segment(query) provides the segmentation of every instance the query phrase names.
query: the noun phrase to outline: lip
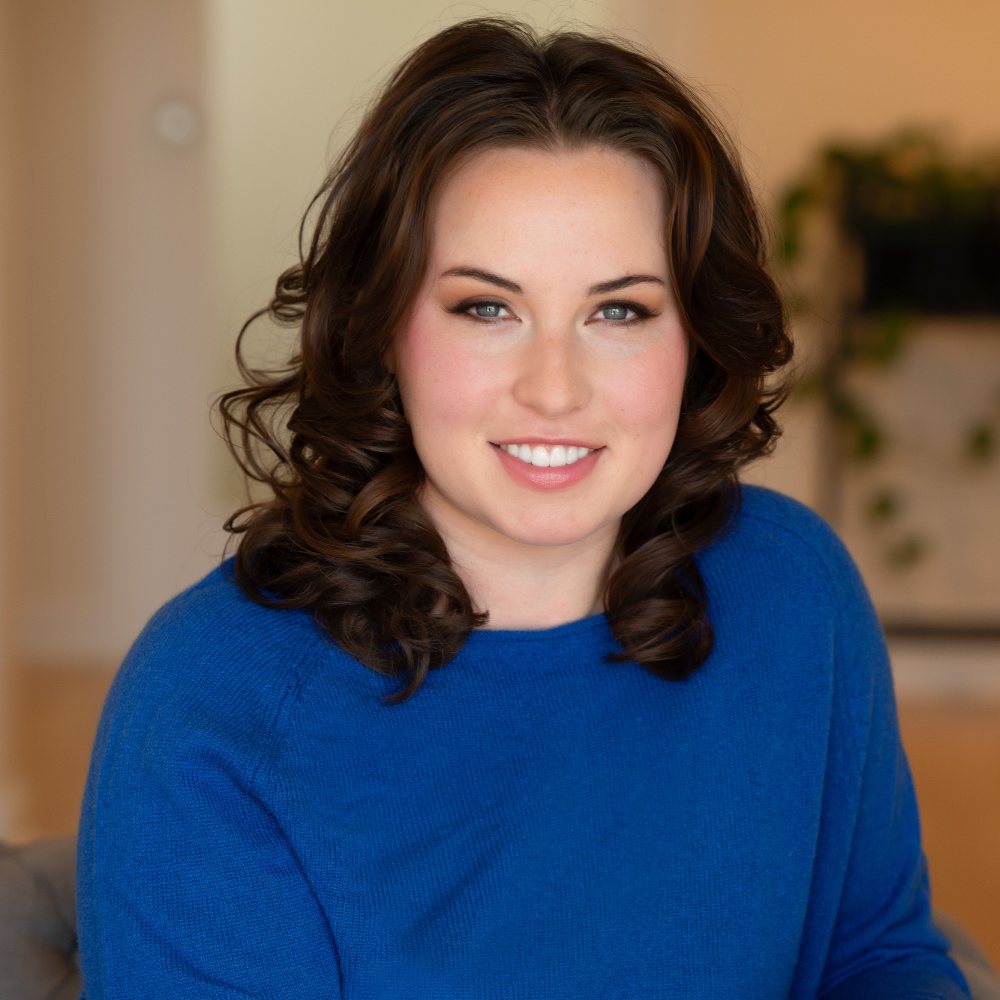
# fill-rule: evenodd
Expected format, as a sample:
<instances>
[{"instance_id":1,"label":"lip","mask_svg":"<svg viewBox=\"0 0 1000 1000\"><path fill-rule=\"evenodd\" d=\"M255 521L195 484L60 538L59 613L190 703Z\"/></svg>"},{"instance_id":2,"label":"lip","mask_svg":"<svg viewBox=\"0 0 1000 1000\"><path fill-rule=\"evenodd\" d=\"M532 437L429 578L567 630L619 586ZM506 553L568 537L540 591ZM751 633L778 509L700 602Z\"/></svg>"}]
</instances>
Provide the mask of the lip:
<instances>
[{"instance_id":1,"label":"lip","mask_svg":"<svg viewBox=\"0 0 1000 1000\"><path fill-rule=\"evenodd\" d=\"M566 447L582 447L597 451L603 446L582 441L578 439L562 438L529 435L490 442L495 445L521 444L525 443L551 446L562 445Z\"/></svg>"},{"instance_id":2,"label":"lip","mask_svg":"<svg viewBox=\"0 0 1000 1000\"><path fill-rule=\"evenodd\" d=\"M499 445L520 442L513 440L493 443L492 447L505 471L519 484L542 490L555 490L569 487L578 484L592 472L603 452L603 447L597 448L571 465L559 467L539 467L526 463L503 450ZM581 446L578 442L561 439L549 439L536 437L519 441L530 440L532 444L554 445L559 444ZM581 447L592 447L587 444Z\"/></svg>"}]
</instances>

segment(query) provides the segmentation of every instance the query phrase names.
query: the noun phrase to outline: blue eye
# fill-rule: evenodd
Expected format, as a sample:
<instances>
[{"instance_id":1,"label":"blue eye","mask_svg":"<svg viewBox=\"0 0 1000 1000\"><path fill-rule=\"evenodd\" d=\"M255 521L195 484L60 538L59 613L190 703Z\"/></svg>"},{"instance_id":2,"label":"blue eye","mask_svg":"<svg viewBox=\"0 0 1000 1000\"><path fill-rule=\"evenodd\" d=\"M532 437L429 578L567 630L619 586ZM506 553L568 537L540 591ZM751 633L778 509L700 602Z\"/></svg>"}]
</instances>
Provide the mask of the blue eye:
<instances>
[{"instance_id":1,"label":"blue eye","mask_svg":"<svg viewBox=\"0 0 1000 1000\"><path fill-rule=\"evenodd\" d=\"M629 308L625 305L621 304L613 304L604 307L601 311L602 318L612 321L623 321L628 319Z\"/></svg>"},{"instance_id":2,"label":"blue eye","mask_svg":"<svg viewBox=\"0 0 1000 1000\"><path fill-rule=\"evenodd\" d=\"M486 302L474 304L473 308L476 316L484 318L499 318L503 306L498 303L491 303Z\"/></svg>"}]
</instances>

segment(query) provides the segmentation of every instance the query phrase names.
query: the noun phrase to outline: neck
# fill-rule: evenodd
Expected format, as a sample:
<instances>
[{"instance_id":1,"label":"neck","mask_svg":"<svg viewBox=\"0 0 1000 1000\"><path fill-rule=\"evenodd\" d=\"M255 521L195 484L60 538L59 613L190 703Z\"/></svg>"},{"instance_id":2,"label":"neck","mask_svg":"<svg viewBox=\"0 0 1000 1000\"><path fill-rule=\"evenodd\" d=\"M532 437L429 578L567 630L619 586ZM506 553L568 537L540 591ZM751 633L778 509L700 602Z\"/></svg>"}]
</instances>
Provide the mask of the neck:
<instances>
[{"instance_id":1,"label":"neck","mask_svg":"<svg viewBox=\"0 0 1000 1000\"><path fill-rule=\"evenodd\" d=\"M618 531L618 522L604 526L592 535L568 545L535 545L518 542L480 523L444 510L425 495L425 506L448 549L453 566L469 592L476 610L489 612L489 629L532 630L550 628L604 611L601 598Z\"/></svg>"}]
</instances>

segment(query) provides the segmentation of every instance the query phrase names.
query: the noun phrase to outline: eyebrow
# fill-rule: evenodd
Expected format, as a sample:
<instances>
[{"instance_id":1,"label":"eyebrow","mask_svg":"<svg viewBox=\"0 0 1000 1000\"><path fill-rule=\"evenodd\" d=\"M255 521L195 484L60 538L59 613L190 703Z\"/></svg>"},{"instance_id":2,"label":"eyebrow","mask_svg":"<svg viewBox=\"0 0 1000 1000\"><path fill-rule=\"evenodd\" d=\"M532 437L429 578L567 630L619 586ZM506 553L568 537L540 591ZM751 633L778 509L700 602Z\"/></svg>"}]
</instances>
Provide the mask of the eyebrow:
<instances>
[{"instance_id":1,"label":"eyebrow","mask_svg":"<svg viewBox=\"0 0 1000 1000\"><path fill-rule=\"evenodd\" d=\"M595 295L613 292L642 283L654 283L662 286L666 283L658 276L638 274L619 278L593 285L590 289L590 294Z\"/></svg>"},{"instance_id":2,"label":"eyebrow","mask_svg":"<svg viewBox=\"0 0 1000 1000\"><path fill-rule=\"evenodd\" d=\"M523 288L513 281L479 268L467 267L457 267L444 271L440 277L456 276L474 278L504 289L516 294L523 294ZM606 294L642 283L654 283L662 286L666 283L659 277L652 275L636 274L622 277L593 285L589 291L590 295Z\"/></svg>"},{"instance_id":3,"label":"eyebrow","mask_svg":"<svg viewBox=\"0 0 1000 1000\"><path fill-rule=\"evenodd\" d=\"M481 269L469 267L457 267L444 271L440 277L454 276L474 278L518 294L523 294L523 290L520 285L510 280Z\"/></svg>"}]
</instances>

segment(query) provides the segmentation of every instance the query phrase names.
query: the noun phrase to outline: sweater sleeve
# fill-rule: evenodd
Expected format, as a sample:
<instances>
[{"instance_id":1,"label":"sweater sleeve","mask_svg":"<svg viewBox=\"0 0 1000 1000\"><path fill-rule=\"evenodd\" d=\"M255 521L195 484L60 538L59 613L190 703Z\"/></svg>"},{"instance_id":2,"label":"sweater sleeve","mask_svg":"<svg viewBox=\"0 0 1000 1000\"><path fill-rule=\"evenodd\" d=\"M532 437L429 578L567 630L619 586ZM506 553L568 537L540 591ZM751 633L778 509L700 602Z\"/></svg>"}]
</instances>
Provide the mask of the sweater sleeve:
<instances>
[{"instance_id":1,"label":"sweater sleeve","mask_svg":"<svg viewBox=\"0 0 1000 1000\"><path fill-rule=\"evenodd\" d=\"M922 850L916 799L907 760L900 739L891 674L881 630L860 577L845 552L846 568L840 578L843 614L836 643L840 687L857 686L845 699L856 705L850 741L861 754L860 783L855 777L856 805L848 855L833 932L819 995L826 1000L956 1000L969 997L963 976L947 954L948 942L932 923L927 868ZM855 756L835 746L828 764L835 781L847 781L845 772L839 771L845 756Z\"/></svg>"},{"instance_id":2,"label":"sweater sleeve","mask_svg":"<svg viewBox=\"0 0 1000 1000\"><path fill-rule=\"evenodd\" d=\"M258 790L256 776L273 749L273 733L292 694L276 683L271 691L242 662L204 673L223 678L228 687L214 689L184 680L202 672L184 661L199 658L197 648L142 639L123 667L109 697L95 747L81 821L78 870L79 933L85 1000L140 998L326 998L340 996L338 960L330 928L288 842Z\"/></svg>"}]
</instances>

